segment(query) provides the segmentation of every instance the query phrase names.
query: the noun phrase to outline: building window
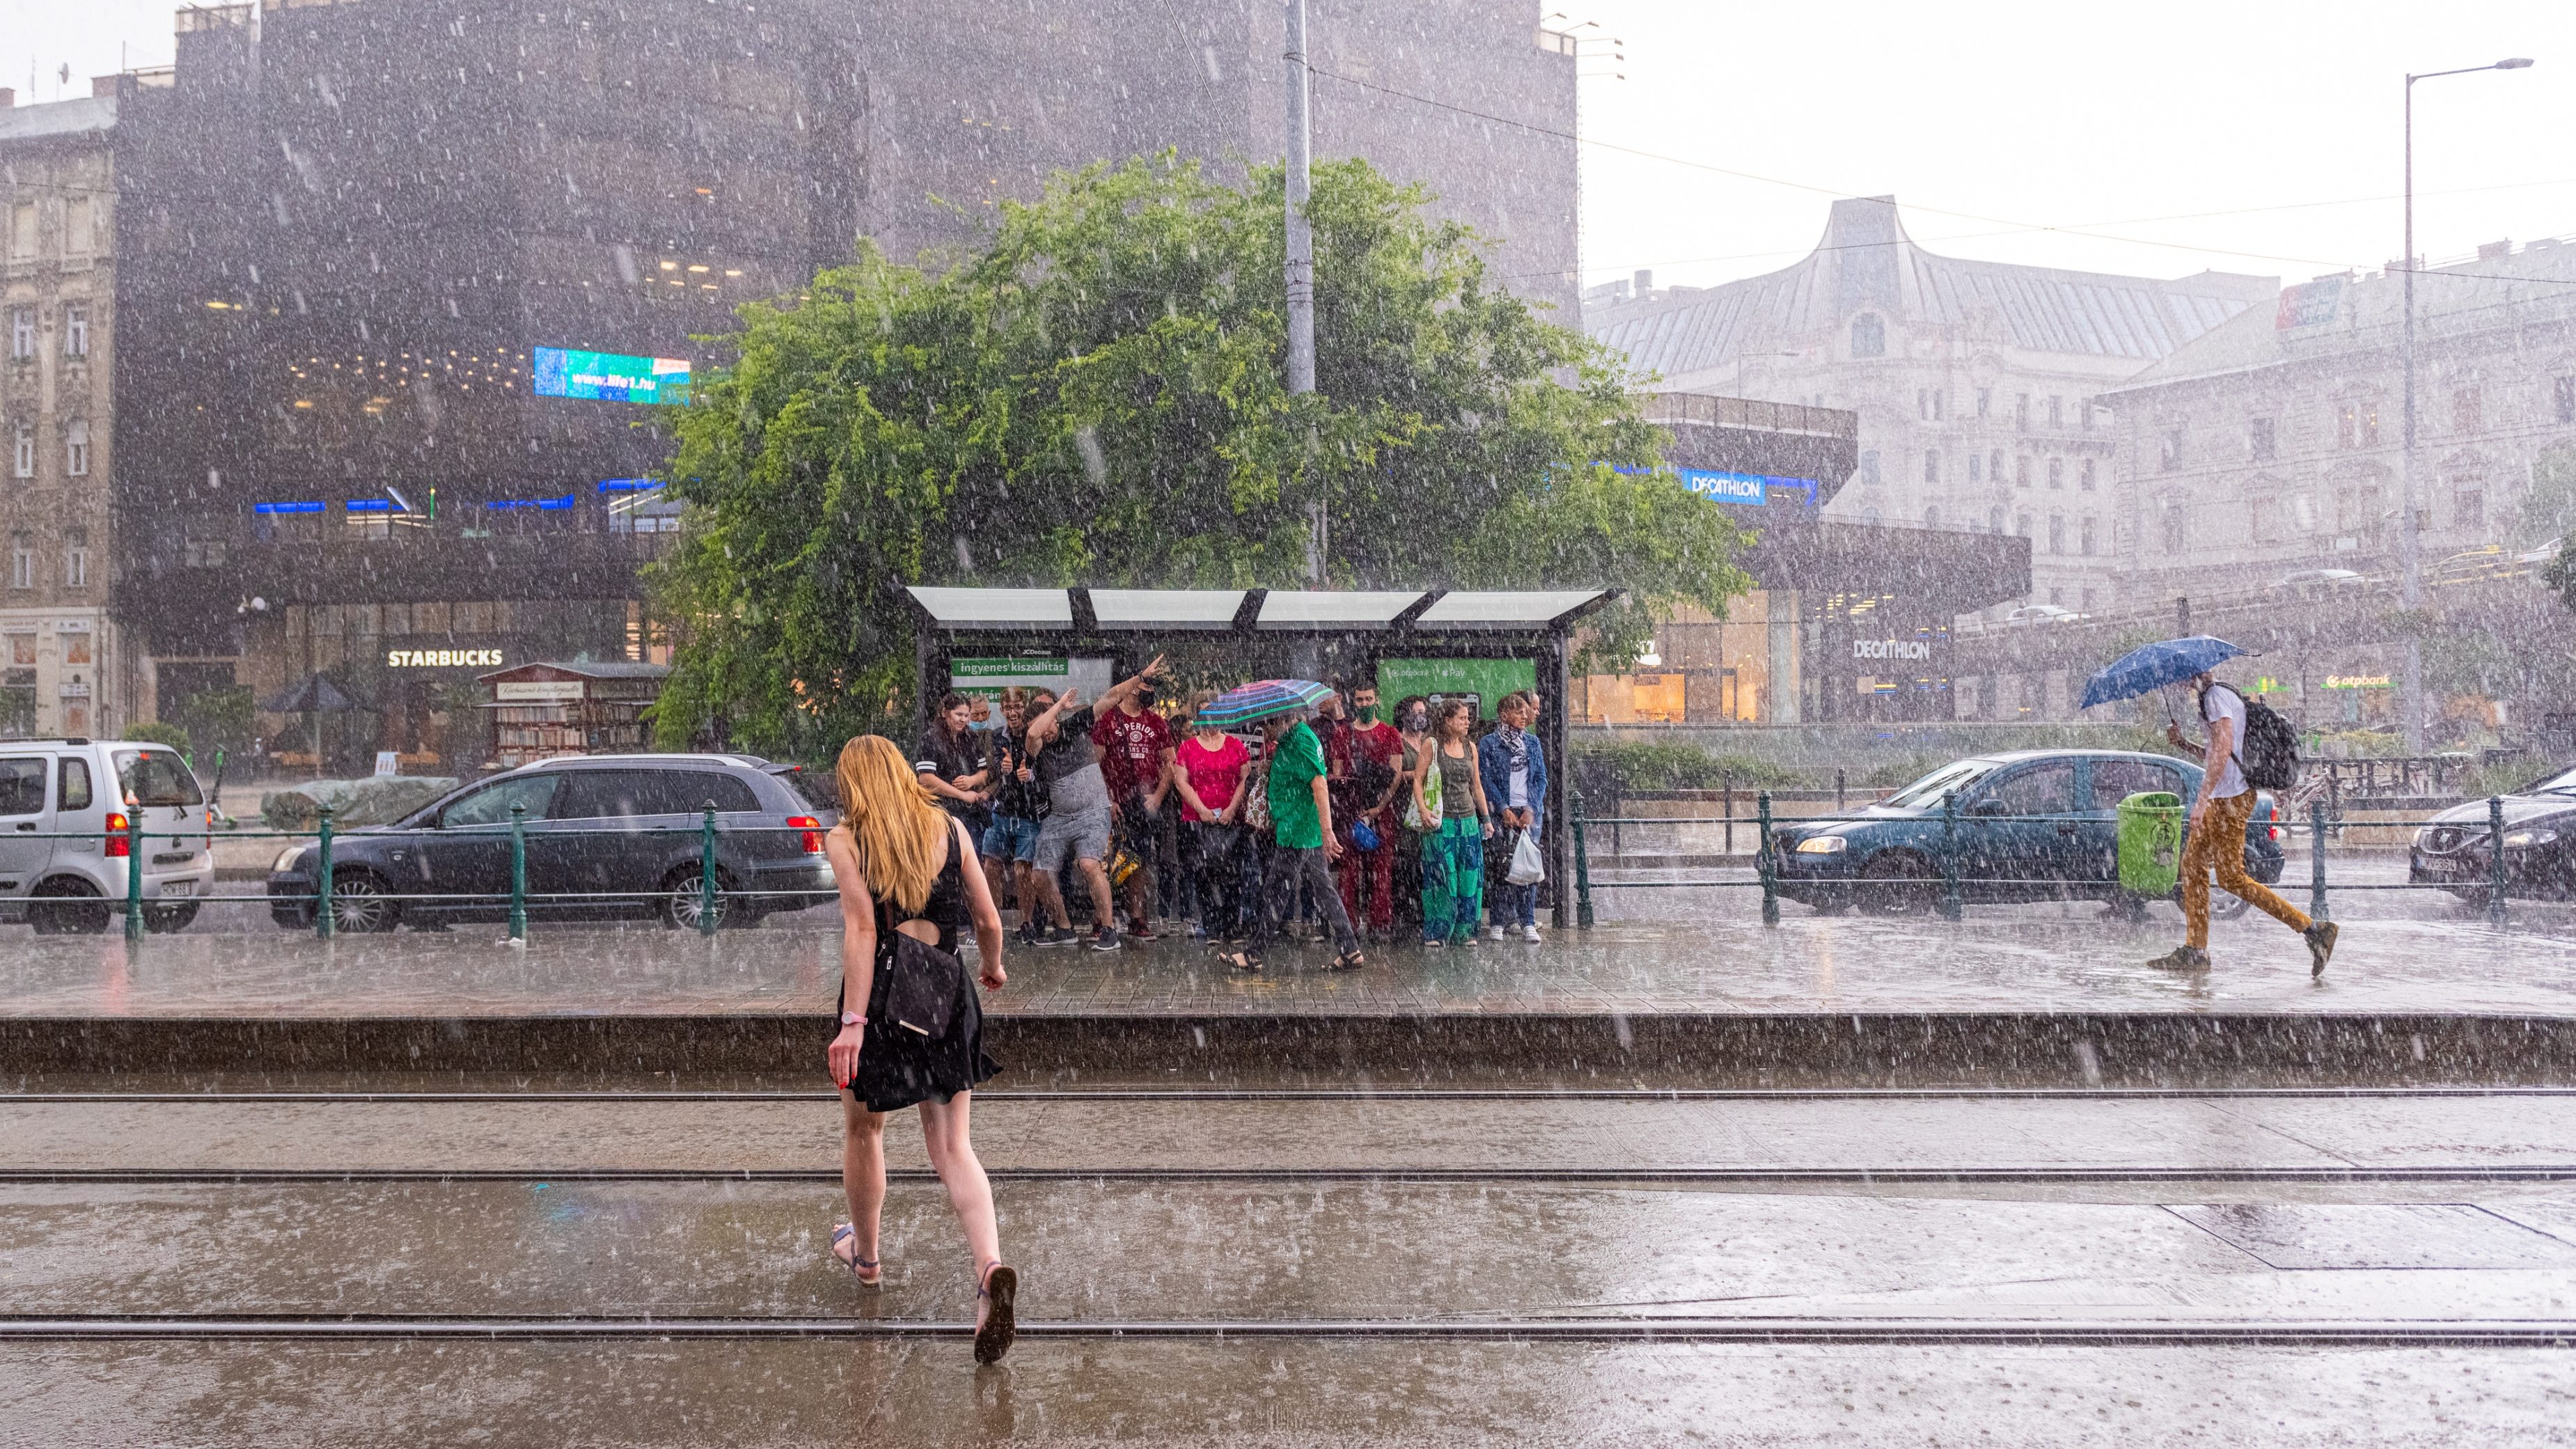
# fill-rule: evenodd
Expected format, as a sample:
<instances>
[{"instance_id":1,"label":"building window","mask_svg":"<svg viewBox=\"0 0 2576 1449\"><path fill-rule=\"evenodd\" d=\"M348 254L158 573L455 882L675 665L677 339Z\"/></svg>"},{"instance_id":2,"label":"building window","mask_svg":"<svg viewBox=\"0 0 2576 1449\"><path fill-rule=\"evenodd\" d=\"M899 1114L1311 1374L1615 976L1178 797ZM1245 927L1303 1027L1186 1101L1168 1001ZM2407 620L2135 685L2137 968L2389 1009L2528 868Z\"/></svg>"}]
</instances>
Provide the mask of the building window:
<instances>
[{"instance_id":1,"label":"building window","mask_svg":"<svg viewBox=\"0 0 2576 1449\"><path fill-rule=\"evenodd\" d=\"M2453 487L2453 523L2455 527L2465 529L2484 527L2483 494L2482 480L2462 480Z\"/></svg>"},{"instance_id":2,"label":"building window","mask_svg":"<svg viewBox=\"0 0 2576 1449\"><path fill-rule=\"evenodd\" d=\"M2066 541L2065 518L2061 515L2051 514L2048 523L2048 552L2054 554L2064 554Z\"/></svg>"},{"instance_id":3,"label":"building window","mask_svg":"<svg viewBox=\"0 0 2576 1449\"><path fill-rule=\"evenodd\" d=\"M1927 451L1924 456L1923 467L1923 481L1927 484L1938 484L1940 480L1940 455L1935 451Z\"/></svg>"},{"instance_id":4,"label":"building window","mask_svg":"<svg viewBox=\"0 0 2576 1449\"><path fill-rule=\"evenodd\" d=\"M2183 505L2178 502L2170 502L2165 505L2162 521L2163 551L2168 555L2179 555L2184 552L2187 539L2186 515Z\"/></svg>"},{"instance_id":5,"label":"building window","mask_svg":"<svg viewBox=\"0 0 2576 1449\"><path fill-rule=\"evenodd\" d=\"M1926 529L1937 530L1942 526L1942 516L1941 511L1937 505L1927 506L1924 515L1924 525Z\"/></svg>"},{"instance_id":6,"label":"building window","mask_svg":"<svg viewBox=\"0 0 2576 1449\"><path fill-rule=\"evenodd\" d=\"M1932 419L1931 396L1929 389L1919 389L1917 394L1918 412L1918 420L1927 421Z\"/></svg>"},{"instance_id":7,"label":"building window","mask_svg":"<svg viewBox=\"0 0 2576 1449\"><path fill-rule=\"evenodd\" d=\"M2576 422L2576 376L2565 376L2555 379L2554 390L2554 408L2556 421L2563 424Z\"/></svg>"},{"instance_id":8,"label":"building window","mask_svg":"<svg viewBox=\"0 0 2576 1449\"><path fill-rule=\"evenodd\" d=\"M13 259L32 262L37 256L37 210L34 202L19 202L12 207L10 225L10 248Z\"/></svg>"},{"instance_id":9,"label":"building window","mask_svg":"<svg viewBox=\"0 0 2576 1449\"><path fill-rule=\"evenodd\" d=\"M1980 387L1975 390L1975 416L1981 419L1989 416L1991 407L1991 389L1987 387Z\"/></svg>"},{"instance_id":10,"label":"building window","mask_svg":"<svg viewBox=\"0 0 2576 1449\"><path fill-rule=\"evenodd\" d=\"M10 346L12 360L23 362L32 360L36 354L37 342L36 310L32 307L22 306L11 309L10 318Z\"/></svg>"},{"instance_id":11,"label":"building window","mask_svg":"<svg viewBox=\"0 0 2576 1449\"><path fill-rule=\"evenodd\" d=\"M1983 456L1975 453L1970 453L1968 463L1968 481L1972 483L1983 481Z\"/></svg>"},{"instance_id":12,"label":"building window","mask_svg":"<svg viewBox=\"0 0 2576 1449\"><path fill-rule=\"evenodd\" d=\"M1872 505L1863 509L1862 520L1865 526L1876 527L1881 524L1881 516L1876 506Z\"/></svg>"},{"instance_id":13,"label":"building window","mask_svg":"<svg viewBox=\"0 0 2576 1449\"><path fill-rule=\"evenodd\" d=\"M227 554L226 541L220 536L203 536L191 535L184 540L182 548L183 566L194 568L218 568L225 565Z\"/></svg>"},{"instance_id":14,"label":"building window","mask_svg":"<svg viewBox=\"0 0 2576 1449\"><path fill-rule=\"evenodd\" d=\"M2090 457L2081 460L2079 483L2081 491L2094 492L2096 487L2096 460Z\"/></svg>"},{"instance_id":15,"label":"building window","mask_svg":"<svg viewBox=\"0 0 2576 1449\"><path fill-rule=\"evenodd\" d=\"M2466 436L2483 431L2483 402L2481 389L2472 386L2454 390L2452 401L2452 417L2453 431Z\"/></svg>"},{"instance_id":16,"label":"building window","mask_svg":"<svg viewBox=\"0 0 2576 1449\"><path fill-rule=\"evenodd\" d=\"M2031 537L2033 525L2033 515L2028 512L2023 512L2017 515L2016 524L2016 535L2026 539Z\"/></svg>"},{"instance_id":17,"label":"building window","mask_svg":"<svg viewBox=\"0 0 2576 1449\"><path fill-rule=\"evenodd\" d=\"M2046 477L2049 490L2063 490L2063 460L2053 456L2047 460Z\"/></svg>"},{"instance_id":18,"label":"building window","mask_svg":"<svg viewBox=\"0 0 2576 1449\"><path fill-rule=\"evenodd\" d=\"M2015 411L2015 426L2018 431L2028 431L2031 423L2031 402L2029 393L2016 394Z\"/></svg>"},{"instance_id":19,"label":"building window","mask_svg":"<svg viewBox=\"0 0 2576 1449\"><path fill-rule=\"evenodd\" d=\"M16 590L32 589L34 585L35 555L32 535L23 531L11 534L10 587Z\"/></svg>"},{"instance_id":20,"label":"building window","mask_svg":"<svg viewBox=\"0 0 2576 1449\"><path fill-rule=\"evenodd\" d=\"M1882 356L1886 350L1884 320L1875 314L1863 314L1854 318L1850 331L1851 353L1854 358L1870 358Z\"/></svg>"},{"instance_id":21,"label":"building window","mask_svg":"<svg viewBox=\"0 0 2576 1449\"><path fill-rule=\"evenodd\" d=\"M66 541L64 581L68 588L83 588L89 581L90 551L85 528L74 527L68 531Z\"/></svg>"},{"instance_id":22,"label":"building window","mask_svg":"<svg viewBox=\"0 0 2576 1449\"><path fill-rule=\"evenodd\" d=\"M2015 458L2015 486L2025 489L2031 487L2032 479L2031 458L2027 455L2020 455Z\"/></svg>"},{"instance_id":23,"label":"building window","mask_svg":"<svg viewBox=\"0 0 2576 1449\"><path fill-rule=\"evenodd\" d=\"M1879 453L1875 450L1865 450L1860 453L1858 471L1861 482L1866 486L1876 486L1880 481Z\"/></svg>"},{"instance_id":24,"label":"building window","mask_svg":"<svg viewBox=\"0 0 2576 1449\"><path fill-rule=\"evenodd\" d=\"M2062 396L2052 394L2047 401L2048 426L2053 429L2062 428Z\"/></svg>"},{"instance_id":25,"label":"building window","mask_svg":"<svg viewBox=\"0 0 2576 1449\"><path fill-rule=\"evenodd\" d=\"M36 444L33 424L21 421L15 425L13 431L13 475L20 479L34 478L36 469Z\"/></svg>"},{"instance_id":26,"label":"building window","mask_svg":"<svg viewBox=\"0 0 2576 1449\"><path fill-rule=\"evenodd\" d=\"M2079 548L2080 554L2089 558L2097 553L2097 526L2095 517L2087 515L2080 520Z\"/></svg>"},{"instance_id":27,"label":"building window","mask_svg":"<svg viewBox=\"0 0 2576 1449\"><path fill-rule=\"evenodd\" d=\"M1996 450L1990 454L1988 473L1989 480L1999 486L2005 481L2004 457L2000 450Z\"/></svg>"},{"instance_id":28,"label":"building window","mask_svg":"<svg viewBox=\"0 0 2576 1449\"><path fill-rule=\"evenodd\" d=\"M2375 403L2361 402L2348 402L2338 405L2335 423L2337 449L2344 450L2375 448L2378 444L2378 411Z\"/></svg>"},{"instance_id":29,"label":"building window","mask_svg":"<svg viewBox=\"0 0 2576 1449\"><path fill-rule=\"evenodd\" d=\"M2175 424L2165 431L2160 441L2160 470L2166 472L2173 472L2180 468L2184 458L2187 435L2185 425Z\"/></svg>"},{"instance_id":30,"label":"building window","mask_svg":"<svg viewBox=\"0 0 2576 1449\"><path fill-rule=\"evenodd\" d=\"M89 351L88 307L76 305L65 307L63 318L63 353L66 358L87 358Z\"/></svg>"},{"instance_id":31,"label":"building window","mask_svg":"<svg viewBox=\"0 0 2576 1449\"><path fill-rule=\"evenodd\" d=\"M2096 428L2098 404L2091 398L2086 398L2079 401L2078 407L2081 427L2083 431L2090 432Z\"/></svg>"},{"instance_id":32,"label":"building window","mask_svg":"<svg viewBox=\"0 0 2576 1449\"><path fill-rule=\"evenodd\" d=\"M2000 536L2006 531L2006 517L2004 508L2000 505L1995 505L1989 509L1987 533Z\"/></svg>"},{"instance_id":33,"label":"building window","mask_svg":"<svg viewBox=\"0 0 2576 1449\"><path fill-rule=\"evenodd\" d=\"M2063 589L2056 587L2050 587L2047 602L2052 606L2060 606L2063 602Z\"/></svg>"},{"instance_id":34,"label":"building window","mask_svg":"<svg viewBox=\"0 0 2576 1449\"><path fill-rule=\"evenodd\" d=\"M2276 419L2269 417L2258 417L2250 420L2248 434L2249 458L2256 463L2273 461L2277 456Z\"/></svg>"},{"instance_id":35,"label":"building window","mask_svg":"<svg viewBox=\"0 0 2576 1449\"><path fill-rule=\"evenodd\" d=\"M75 418L70 424L66 433L65 456L66 474L72 477L86 477L89 471L90 447L90 430L86 420Z\"/></svg>"}]
</instances>

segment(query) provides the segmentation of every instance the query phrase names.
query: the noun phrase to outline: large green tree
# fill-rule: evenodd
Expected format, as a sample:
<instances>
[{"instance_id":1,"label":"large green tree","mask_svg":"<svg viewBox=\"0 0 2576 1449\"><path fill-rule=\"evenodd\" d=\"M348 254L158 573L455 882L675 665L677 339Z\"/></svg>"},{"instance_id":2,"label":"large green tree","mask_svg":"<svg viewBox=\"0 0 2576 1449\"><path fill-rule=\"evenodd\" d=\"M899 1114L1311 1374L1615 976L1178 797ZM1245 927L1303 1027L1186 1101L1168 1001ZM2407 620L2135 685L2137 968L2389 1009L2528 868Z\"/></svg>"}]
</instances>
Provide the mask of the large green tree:
<instances>
[{"instance_id":1,"label":"large green tree","mask_svg":"<svg viewBox=\"0 0 2576 1449\"><path fill-rule=\"evenodd\" d=\"M1642 420L1615 357L1490 283L1470 229L1425 216L1425 195L1352 160L1317 167L1310 206L1317 252L1317 392L1294 397L1284 389L1283 181L1275 166L1229 186L1168 155L1058 176L1037 203L1006 205L986 243L925 268L896 265L867 247L794 300L744 307L721 368L678 416L669 488L690 505L677 551L657 572L658 608L681 628L680 656L657 716L662 739L677 744L714 726L744 746L790 752L874 726L909 697L912 663L905 583L1296 587L1306 576L1310 507L1328 511L1328 575L1335 586L1622 587L1633 603L1603 621L1604 649L1631 643L1652 606L1685 600L1718 612L1750 583L1731 561L1744 535L1659 465L1661 433Z\"/></svg>"}]
</instances>

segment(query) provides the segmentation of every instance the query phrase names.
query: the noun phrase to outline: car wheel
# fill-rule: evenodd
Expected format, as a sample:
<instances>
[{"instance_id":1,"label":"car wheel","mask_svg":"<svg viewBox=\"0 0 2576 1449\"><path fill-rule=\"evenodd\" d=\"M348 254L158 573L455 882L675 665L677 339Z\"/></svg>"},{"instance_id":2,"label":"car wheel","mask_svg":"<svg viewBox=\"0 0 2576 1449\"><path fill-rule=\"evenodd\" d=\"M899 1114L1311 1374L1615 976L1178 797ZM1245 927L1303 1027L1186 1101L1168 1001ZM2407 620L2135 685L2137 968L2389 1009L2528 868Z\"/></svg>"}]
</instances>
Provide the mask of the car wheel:
<instances>
[{"instance_id":1,"label":"car wheel","mask_svg":"<svg viewBox=\"0 0 2576 1449\"><path fill-rule=\"evenodd\" d=\"M2210 905L2210 914L2214 919L2233 920L2243 916L2251 907L2249 902L2228 892L2213 887Z\"/></svg>"},{"instance_id":2,"label":"car wheel","mask_svg":"<svg viewBox=\"0 0 2576 1449\"><path fill-rule=\"evenodd\" d=\"M705 904L700 869L693 867L672 871L660 885L657 913L664 925L673 929L698 930L703 926L702 916ZM729 873L719 869L716 877L717 893L714 905L715 924L719 929L741 925L756 917L751 912L735 910L734 899L737 887Z\"/></svg>"},{"instance_id":3,"label":"car wheel","mask_svg":"<svg viewBox=\"0 0 2576 1449\"><path fill-rule=\"evenodd\" d=\"M109 911L98 889L88 881L76 879L56 879L39 883L29 907L28 918L37 934L92 934L104 931L109 924Z\"/></svg>"},{"instance_id":4,"label":"car wheel","mask_svg":"<svg viewBox=\"0 0 2576 1449\"><path fill-rule=\"evenodd\" d=\"M1876 916L1901 916L1924 913L1932 908L1938 889L1930 862L1910 852L1890 851L1873 855L1863 862L1861 876L1873 883L1857 887L1857 904L1865 914Z\"/></svg>"},{"instance_id":5,"label":"car wheel","mask_svg":"<svg viewBox=\"0 0 2576 1449\"><path fill-rule=\"evenodd\" d=\"M332 923L335 933L367 934L393 931L398 923L401 903L393 898L383 881L371 874L359 871L335 872L332 883Z\"/></svg>"},{"instance_id":6,"label":"car wheel","mask_svg":"<svg viewBox=\"0 0 2576 1449\"><path fill-rule=\"evenodd\" d=\"M199 903L189 902L183 904L145 907L144 919L147 930L159 933L181 932L194 922L199 912Z\"/></svg>"}]
</instances>

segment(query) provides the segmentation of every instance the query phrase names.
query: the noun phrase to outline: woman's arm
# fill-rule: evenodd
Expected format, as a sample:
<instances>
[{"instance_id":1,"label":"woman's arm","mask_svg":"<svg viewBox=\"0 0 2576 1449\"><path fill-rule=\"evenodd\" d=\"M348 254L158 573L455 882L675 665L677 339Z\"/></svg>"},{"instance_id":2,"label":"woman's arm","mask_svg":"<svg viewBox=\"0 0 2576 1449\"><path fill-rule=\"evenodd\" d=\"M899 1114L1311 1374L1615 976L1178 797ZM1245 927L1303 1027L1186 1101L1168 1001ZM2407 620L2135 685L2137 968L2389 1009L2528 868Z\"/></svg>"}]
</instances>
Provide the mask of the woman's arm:
<instances>
[{"instance_id":1,"label":"woman's arm","mask_svg":"<svg viewBox=\"0 0 2576 1449\"><path fill-rule=\"evenodd\" d=\"M1478 768L1469 770L1472 796L1475 802L1477 814L1482 825L1490 827L1492 813L1482 780L1482 769Z\"/></svg>"},{"instance_id":2,"label":"woman's arm","mask_svg":"<svg viewBox=\"0 0 2576 1449\"><path fill-rule=\"evenodd\" d=\"M1008 980L1001 959L1004 929L983 871L975 866L975 849L962 822L954 822L954 849L959 850L960 873L966 889L968 911L975 930L981 963L979 979L986 990L999 990Z\"/></svg>"},{"instance_id":3,"label":"woman's arm","mask_svg":"<svg viewBox=\"0 0 2576 1449\"><path fill-rule=\"evenodd\" d=\"M875 906L852 838L846 829L836 828L825 836L826 854L835 876L843 919L842 959L844 976L842 1004L843 1015L858 1017L858 1022L843 1022L827 1051L827 1062L835 1085L847 1087L857 1073L873 981L876 947Z\"/></svg>"},{"instance_id":4,"label":"woman's arm","mask_svg":"<svg viewBox=\"0 0 2576 1449\"><path fill-rule=\"evenodd\" d=\"M917 779L924 788L937 797L975 803L980 797L971 791L952 784L932 770L917 771ZM978 777L965 777L971 780Z\"/></svg>"},{"instance_id":5,"label":"woman's arm","mask_svg":"<svg viewBox=\"0 0 2576 1449\"><path fill-rule=\"evenodd\" d=\"M1243 817L1243 812L1252 787L1255 773L1252 765L1248 759L1237 774L1237 784L1229 801L1220 814L1220 822L1228 824L1238 823Z\"/></svg>"}]
</instances>

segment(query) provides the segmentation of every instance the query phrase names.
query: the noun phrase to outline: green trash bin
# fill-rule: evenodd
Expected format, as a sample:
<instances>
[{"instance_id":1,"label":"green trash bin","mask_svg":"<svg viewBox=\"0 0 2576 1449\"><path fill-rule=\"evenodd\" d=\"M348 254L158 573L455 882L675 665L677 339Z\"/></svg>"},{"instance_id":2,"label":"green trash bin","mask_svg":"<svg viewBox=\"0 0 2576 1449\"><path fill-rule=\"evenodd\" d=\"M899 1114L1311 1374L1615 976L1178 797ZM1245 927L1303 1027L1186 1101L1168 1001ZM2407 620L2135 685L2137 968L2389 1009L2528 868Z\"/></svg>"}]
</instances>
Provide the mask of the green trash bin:
<instances>
[{"instance_id":1,"label":"green trash bin","mask_svg":"<svg viewBox=\"0 0 2576 1449\"><path fill-rule=\"evenodd\" d=\"M2182 798L2173 792L2153 791L2133 794L2123 799L2117 807L2117 850L2119 883L2124 890L2141 898L2159 899L2171 896L2177 888L2179 861L2184 842L2186 817Z\"/></svg>"}]
</instances>

